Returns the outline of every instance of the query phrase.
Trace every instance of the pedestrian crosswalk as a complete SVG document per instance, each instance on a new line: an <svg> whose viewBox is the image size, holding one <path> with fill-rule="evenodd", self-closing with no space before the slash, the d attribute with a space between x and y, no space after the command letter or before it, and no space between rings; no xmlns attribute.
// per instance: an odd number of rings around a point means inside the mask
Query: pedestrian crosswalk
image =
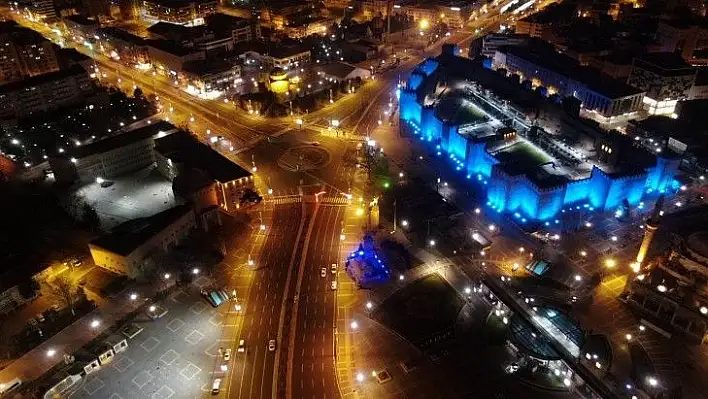
<svg viewBox="0 0 708 399"><path fill-rule="evenodd" d="M345 197L325 197L320 200L320 203L328 204L341 205L347 205L349 204L349 200Z"/></svg>
<svg viewBox="0 0 708 399"><path fill-rule="evenodd" d="M265 201L275 205L288 204L298 203L302 202L302 197L299 195L288 195L290 196L285 196L275 197L268 199Z"/></svg>

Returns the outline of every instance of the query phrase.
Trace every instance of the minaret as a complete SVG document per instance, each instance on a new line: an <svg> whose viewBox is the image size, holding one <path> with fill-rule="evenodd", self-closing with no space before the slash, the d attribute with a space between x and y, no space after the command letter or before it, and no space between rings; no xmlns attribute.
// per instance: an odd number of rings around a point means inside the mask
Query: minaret
<svg viewBox="0 0 708 399"><path fill-rule="evenodd" d="M638 272L646 255L657 229L658 229L663 212L662 211L664 197L663 193L657 200L651 215L645 225L645 234L636 258L636 262L631 266Z"/></svg>

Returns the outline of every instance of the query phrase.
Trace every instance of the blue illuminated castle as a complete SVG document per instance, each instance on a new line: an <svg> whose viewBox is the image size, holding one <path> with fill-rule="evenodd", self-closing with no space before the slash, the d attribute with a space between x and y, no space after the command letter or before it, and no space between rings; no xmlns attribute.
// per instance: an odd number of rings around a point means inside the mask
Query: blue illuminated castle
<svg viewBox="0 0 708 399"><path fill-rule="evenodd" d="M455 47L447 44L439 57L426 59L416 67L400 91L401 132L415 135L429 144L437 155L448 158L455 169L486 188L488 205L500 212L511 212L524 219L545 221L554 217L566 208L578 205L597 210L617 210L625 200L631 205L638 204L646 193L671 190L680 160L668 151L656 155L640 147L633 139L615 132L598 132L589 142L591 148L583 150L564 144L561 136L549 134L532 122L533 117L505 98L499 98L494 89L480 83L507 79L472 60L455 56Z"/></svg>

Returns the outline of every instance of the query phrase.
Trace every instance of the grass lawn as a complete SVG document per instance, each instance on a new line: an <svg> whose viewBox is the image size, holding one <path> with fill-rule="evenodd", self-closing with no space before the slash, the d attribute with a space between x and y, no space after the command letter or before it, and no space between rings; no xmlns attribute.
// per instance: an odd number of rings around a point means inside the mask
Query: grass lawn
<svg viewBox="0 0 708 399"><path fill-rule="evenodd" d="M463 305L463 301L451 286L437 274L432 274L409 284L385 300L372 315L372 317L400 334L413 343L419 343L429 337L450 327L455 323L457 316Z"/></svg>
<svg viewBox="0 0 708 399"><path fill-rule="evenodd" d="M513 163L524 169L528 169L533 168L544 163L552 161L553 159L547 156L531 144L522 141L515 144L498 154L503 157L505 163Z"/></svg>

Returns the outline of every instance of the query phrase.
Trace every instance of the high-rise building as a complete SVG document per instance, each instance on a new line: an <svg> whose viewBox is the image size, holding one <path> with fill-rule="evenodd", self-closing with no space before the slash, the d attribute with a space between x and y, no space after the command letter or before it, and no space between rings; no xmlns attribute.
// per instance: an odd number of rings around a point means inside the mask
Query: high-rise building
<svg viewBox="0 0 708 399"><path fill-rule="evenodd" d="M55 6L53 0L33 0L29 5L28 10L31 18L35 20L41 20L52 19L57 17Z"/></svg>
<svg viewBox="0 0 708 399"><path fill-rule="evenodd" d="M0 27L0 82L5 83L21 79L59 70L60 66L55 46L35 31L21 27L13 22L1 22Z"/></svg>

